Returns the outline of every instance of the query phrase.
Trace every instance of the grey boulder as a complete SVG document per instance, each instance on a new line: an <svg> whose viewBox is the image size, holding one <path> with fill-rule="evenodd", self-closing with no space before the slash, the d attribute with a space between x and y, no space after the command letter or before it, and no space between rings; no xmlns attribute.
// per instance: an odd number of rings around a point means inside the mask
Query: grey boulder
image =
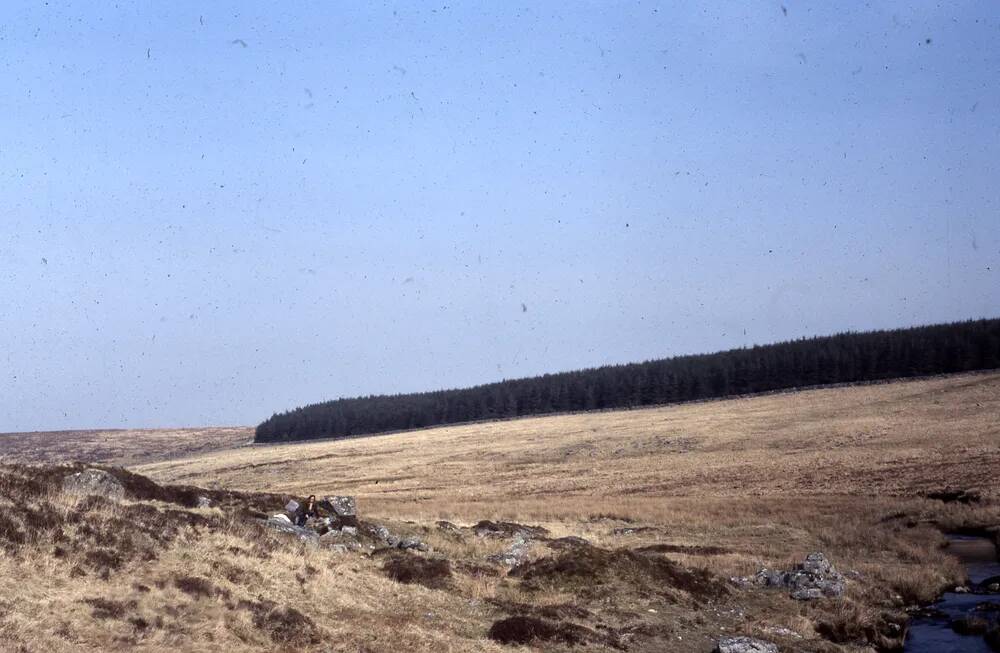
<svg viewBox="0 0 1000 653"><path fill-rule="evenodd" d="M520 535L515 537L513 543L506 550L499 553L488 556L487 561L497 564L509 567L513 567L526 561L529 553L530 543L528 539Z"/></svg>
<svg viewBox="0 0 1000 653"><path fill-rule="evenodd" d="M265 526L277 531L295 536L306 541L317 541L319 537L318 533L310 529L297 526L293 524L286 514L276 514L264 521Z"/></svg>
<svg viewBox="0 0 1000 653"><path fill-rule="evenodd" d="M356 499L352 496L328 496L319 502L319 507L333 513L339 517L357 517Z"/></svg>
<svg viewBox="0 0 1000 653"><path fill-rule="evenodd" d="M65 493L86 496L101 496L116 501L123 500L125 493L124 487L111 473L98 469L92 468L66 476L63 481L62 488Z"/></svg>

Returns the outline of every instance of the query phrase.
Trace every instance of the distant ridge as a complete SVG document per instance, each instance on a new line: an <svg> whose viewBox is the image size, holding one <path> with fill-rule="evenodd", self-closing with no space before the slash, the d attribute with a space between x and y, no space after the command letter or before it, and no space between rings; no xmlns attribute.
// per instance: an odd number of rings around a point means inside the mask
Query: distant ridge
<svg viewBox="0 0 1000 653"><path fill-rule="evenodd" d="M654 405L838 383L851 383L1000 368L1000 317L892 330L843 333L698 355L691 355L510 380L466 388L418 393L347 398L309 405L273 416L256 427L255 442L270 442L345 437L488 419L509 418L550 413Z"/></svg>

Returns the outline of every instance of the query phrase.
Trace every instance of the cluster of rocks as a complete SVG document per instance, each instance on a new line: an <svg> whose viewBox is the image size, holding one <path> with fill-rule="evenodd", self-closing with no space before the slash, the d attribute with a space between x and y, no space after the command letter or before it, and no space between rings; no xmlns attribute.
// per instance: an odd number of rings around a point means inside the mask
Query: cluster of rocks
<svg viewBox="0 0 1000 653"><path fill-rule="evenodd" d="M837 571L823 553L809 553L803 562L790 570L775 570L762 568L751 578L734 578L733 581L742 586L757 586L787 589L791 598L799 600L812 600L828 597L839 597L845 592L845 577Z"/></svg>
<svg viewBox="0 0 1000 653"><path fill-rule="evenodd" d="M738 637L728 637L720 640L712 653L778 653L779 650L776 644L744 636Z"/></svg>
<svg viewBox="0 0 1000 653"><path fill-rule="evenodd" d="M328 496L317 502L318 507L328 516L309 518L303 525L297 525L302 508L298 502L293 500L287 503L284 512L275 514L264 520L264 524L273 529L295 536L312 545L323 546L339 552L393 548L407 550L428 551L430 547L416 537L397 537L383 525L358 521L356 499L352 496Z"/></svg>

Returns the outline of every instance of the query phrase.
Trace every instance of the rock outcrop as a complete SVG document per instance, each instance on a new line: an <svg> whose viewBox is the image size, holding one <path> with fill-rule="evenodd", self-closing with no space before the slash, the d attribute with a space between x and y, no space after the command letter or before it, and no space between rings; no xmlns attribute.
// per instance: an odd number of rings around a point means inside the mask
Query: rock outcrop
<svg viewBox="0 0 1000 653"><path fill-rule="evenodd" d="M514 541L505 551L488 556L487 561L509 567L513 567L527 561L531 541L520 534L514 537Z"/></svg>
<svg viewBox="0 0 1000 653"><path fill-rule="evenodd" d="M318 502L318 507L322 510L327 511L337 521L351 525L356 525L357 517L357 509L355 496L327 496Z"/></svg>
<svg viewBox="0 0 1000 653"><path fill-rule="evenodd" d="M65 493L85 496L92 495L101 496L116 501L122 500L126 492L121 482L108 472L100 469L92 468L66 476L63 481L62 488Z"/></svg>
<svg viewBox="0 0 1000 653"><path fill-rule="evenodd" d="M297 537L310 543L325 547L342 553L365 550L371 552L381 549L396 549L429 552L432 548L416 536L398 537L383 525L370 522L361 522L357 519L356 502L354 496L327 497L318 504L321 510L329 512L330 516L310 518L302 526L296 525L296 518L300 515L301 505L293 500L286 504L284 513L278 513L260 521L268 528Z"/></svg>
<svg viewBox="0 0 1000 653"><path fill-rule="evenodd" d="M543 527L539 526L529 526L520 524L513 522L495 522L487 520L482 520L472 527L474 532L478 537L490 537L499 538L514 537L519 535L526 539L530 539L546 537L549 535L549 531Z"/></svg>
<svg viewBox="0 0 1000 653"><path fill-rule="evenodd" d="M833 566L823 553L809 553L803 562L791 570L786 571L763 569L759 570L752 580L753 584L767 587L788 588L790 597L799 600L813 600L825 597L837 597L843 594L845 587L845 579Z"/></svg>
<svg viewBox="0 0 1000 653"><path fill-rule="evenodd" d="M317 532L311 529L294 525L287 515L282 513L277 513L264 521L265 525L274 530L293 535L303 540L311 542L318 542L320 536Z"/></svg>

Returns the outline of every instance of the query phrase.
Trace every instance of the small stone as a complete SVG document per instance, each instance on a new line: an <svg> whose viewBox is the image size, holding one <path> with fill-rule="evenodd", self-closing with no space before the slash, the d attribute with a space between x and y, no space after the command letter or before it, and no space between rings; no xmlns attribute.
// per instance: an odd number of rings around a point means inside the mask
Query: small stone
<svg viewBox="0 0 1000 653"><path fill-rule="evenodd" d="M351 526L345 526L339 530L343 535L352 537L356 537L358 532L358 528Z"/></svg>
<svg viewBox="0 0 1000 653"><path fill-rule="evenodd" d="M196 508L211 508L212 504L211 500L207 497L203 496L198 496L196 502Z"/></svg>

